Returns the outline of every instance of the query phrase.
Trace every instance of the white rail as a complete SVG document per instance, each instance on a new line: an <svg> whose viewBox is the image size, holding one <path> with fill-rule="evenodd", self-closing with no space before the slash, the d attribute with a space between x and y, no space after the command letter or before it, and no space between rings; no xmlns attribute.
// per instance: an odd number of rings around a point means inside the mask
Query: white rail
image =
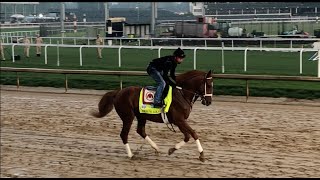
<svg viewBox="0 0 320 180"><path fill-rule="evenodd" d="M320 55L320 50L311 48L266 48L244 47L191 47L183 47L184 50L194 50L194 69L196 69L196 56L197 50L209 50L222 51L222 53L225 51L244 51L244 72L248 71L247 70L247 55L248 51L265 51L286 52L300 52L299 65L300 63L300 74L302 74L302 59L303 61L302 54L304 52L318 52ZM130 49L158 49L158 57L161 57L161 49L175 49L178 47L174 46L119 46L97 45L75 45L53 44L42 44L45 48L45 64L47 64L47 47L52 47L63 48L61 47L68 48L79 48L80 57L79 62L80 66L83 66L82 49L83 47L90 48L95 48L99 47L106 48L118 49L118 63L121 68L121 49L125 48ZM3 43L4 46L8 45L12 45L12 62L15 62L14 56L15 46L25 46L25 44L9 43ZM224 56L222 56L222 72L224 73L225 69L224 68ZM320 77L320 60L318 60L318 77ZM59 67L59 56L57 56L57 64ZM28 44L31 46L37 46L37 44Z"/></svg>
<svg viewBox="0 0 320 180"><path fill-rule="evenodd" d="M150 41L152 47L153 45L154 40L171 41L180 41L180 45L186 47L183 42L184 41L204 41L203 47L207 47L208 41L226 42L231 41L231 47L234 48L235 41L236 42L259 42L259 44L260 48L264 48L263 47L264 42L269 41L280 42L287 41L288 43L289 48L293 48L293 42L298 41L310 42L310 44L317 41L320 41L320 38L125 38L114 37L110 37L106 38L102 38L105 40L119 40L119 44L122 45L124 40L134 40L138 41L138 46L141 46L141 40ZM58 40L62 43L68 40L73 42L74 45L77 45L77 40L82 40L80 46L84 42L86 42L88 46L89 44L90 46L90 41L92 41L96 39L96 37L43 37L41 38L45 41L49 39L49 44L53 44L52 39ZM3 42L9 43L13 43L13 40L16 39L23 38L23 36L7 36L2 38L5 40ZM37 37L30 37L31 41L36 38Z"/></svg>

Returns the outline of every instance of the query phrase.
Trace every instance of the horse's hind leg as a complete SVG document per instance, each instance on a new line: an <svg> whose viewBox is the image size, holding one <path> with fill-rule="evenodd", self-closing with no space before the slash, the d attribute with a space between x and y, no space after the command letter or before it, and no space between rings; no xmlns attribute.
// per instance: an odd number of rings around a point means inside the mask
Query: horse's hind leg
<svg viewBox="0 0 320 180"><path fill-rule="evenodd" d="M153 142L145 132L145 128L146 120L144 119L142 119L138 117L137 118L138 123L137 128L137 133L149 143L152 147L153 148L156 150L156 153L159 153L159 149L157 145Z"/></svg>
<svg viewBox="0 0 320 180"><path fill-rule="evenodd" d="M133 155L131 151L130 147L128 143L128 136L134 117L135 116L128 114L124 115L120 115L119 113L119 115L123 122L123 125L122 130L120 134L121 140L122 138L123 144L124 144L129 158L131 158Z"/></svg>

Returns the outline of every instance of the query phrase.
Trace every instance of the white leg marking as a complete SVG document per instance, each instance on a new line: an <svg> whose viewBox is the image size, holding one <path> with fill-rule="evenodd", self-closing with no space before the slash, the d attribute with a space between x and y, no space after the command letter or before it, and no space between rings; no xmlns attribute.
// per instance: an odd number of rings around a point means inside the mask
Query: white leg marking
<svg viewBox="0 0 320 180"><path fill-rule="evenodd" d="M147 136L146 135L145 140L147 140L150 145L157 151L159 151L159 149L157 145Z"/></svg>
<svg viewBox="0 0 320 180"><path fill-rule="evenodd" d="M175 145L175 149L179 149L184 145L186 144L185 141L182 141L180 142Z"/></svg>
<svg viewBox="0 0 320 180"><path fill-rule="evenodd" d="M129 158L131 158L133 155L130 148L128 142L126 145L125 143L126 150Z"/></svg>
<svg viewBox="0 0 320 180"><path fill-rule="evenodd" d="M197 147L199 152L201 153L203 150L203 149L200 143L199 139L197 139L196 142Z"/></svg>

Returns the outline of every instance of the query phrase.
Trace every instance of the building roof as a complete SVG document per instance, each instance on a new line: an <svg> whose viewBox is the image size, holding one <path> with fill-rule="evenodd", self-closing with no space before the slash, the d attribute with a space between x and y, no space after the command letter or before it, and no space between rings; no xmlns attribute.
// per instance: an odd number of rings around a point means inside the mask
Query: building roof
<svg viewBox="0 0 320 180"><path fill-rule="evenodd" d="M0 4L39 4L39 2L0 2Z"/></svg>

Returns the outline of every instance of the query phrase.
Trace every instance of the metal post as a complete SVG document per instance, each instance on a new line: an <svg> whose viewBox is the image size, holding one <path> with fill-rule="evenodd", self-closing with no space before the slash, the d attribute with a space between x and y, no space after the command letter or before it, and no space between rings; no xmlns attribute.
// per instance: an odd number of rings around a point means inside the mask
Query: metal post
<svg viewBox="0 0 320 180"><path fill-rule="evenodd" d="M246 48L244 54L244 72L248 71L247 70L247 54L248 48Z"/></svg>
<svg viewBox="0 0 320 180"><path fill-rule="evenodd" d="M68 88L68 83L67 74L65 74L65 94L67 92Z"/></svg>
<svg viewBox="0 0 320 180"><path fill-rule="evenodd" d="M81 62L83 62L82 57L82 50L83 46L82 45L79 49L80 53L80 65L81 67L83 63Z"/></svg>
<svg viewBox="0 0 320 180"><path fill-rule="evenodd" d="M17 90L19 90L20 85L18 72L16 72L17 82Z"/></svg>
<svg viewBox="0 0 320 180"><path fill-rule="evenodd" d="M111 37L112 35L112 24L111 20L107 20L107 25L108 33L108 37ZM110 40L108 40L108 45L111 46L112 46L112 39Z"/></svg>
<svg viewBox="0 0 320 180"><path fill-rule="evenodd" d="M303 55L302 57L303 49L301 49L300 52L300 74L302 74L302 59Z"/></svg>
<svg viewBox="0 0 320 180"><path fill-rule="evenodd" d="M163 47L159 47L158 52L158 57L160 58L161 57L161 53L160 52L162 48Z"/></svg>
<svg viewBox="0 0 320 180"><path fill-rule="evenodd" d="M25 4L23 4L22 7L22 15L25 15Z"/></svg>
<svg viewBox="0 0 320 180"><path fill-rule="evenodd" d="M104 36L108 37L111 37L112 35L111 36L112 32L112 23L110 19L109 21L109 11L108 2L106 2L104 3L105 11L105 20L104 22L106 23L105 30L106 33L104 34L108 34ZM108 40L108 45L111 46L112 44L112 40Z"/></svg>
<svg viewBox="0 0 320 180"><path fill-rule="evenodd" d="M196 70L196 52L198 48L195 48L194 51L194 70Z"/></svg>
<svg viewBox="0 0 320 180"><path fill-rule="evenodd" d="M231 40L232 44L232 51L234 51L234 48L233 50L234 46L234 42L235 41Z"/></svg>
<svg viewBox="0 0 320 180"><path fill-rule="evenodd" d="M3 4L4 10L4 17L5 21L7 18L7 14L6 7L8 6L4 5Z"/></svg>
<svg viewBox="0 0 320 180"><path fill-rule="evenodd" d="M119 75L120 83L120 89L124 88L123 87L123 85L121 75Z"/></svg>
<svg viewBox="0 0 320 180"><path fill-rule="evenodd" d="M106 2L104 3L105 11L105 23L109 18L109 13L108 2Z"/></svg>
<svg viewBox="0 0 320 180"><path fill-rule="evenodd" d="M62 2L59 4L61 5L60 14L61 31L61 32L62 40L64 36L65 30L64 26L65 16L65 4L66 3ZM62 41L63 44L63 39Z"/></svg>
<svg viewBox="0 0 320 180"><path fill-rule="evenodd" d="M319 58L320 54L320 50L318 50L318 76L320 79L320 56Z"/></svg>
<svg viewBox="0 0 320 180"><path fill-rule="evenodd" d="M224 66L224 42L222 42L222 73L226 72L225 71Z"/></svg>
<svg viewBox="0 0 320 180"><path fill-rule="evenodd" d="M139 6L136 7L137 11L137 19L138 19L137 21L139 24L140 20L140 15L139 10Z"/></svg>
<svg viewBox="0 0 320 180"><path fill-rule="evenodd" d="M60 66L59 51L59 41L57 41L57 66Z"/></svg>
<svg viewBox="0 0 320 180"><path fill-rule="evenodd" d="M120 46L118 51L119 57L119 67L121 67L121 52L122 46Z"/></svg>
<svg viewBox="0 0 320 180"><path fill-rule="evenodd" d="M155 2L151 2L152 11L151 12L151 37L154 37L155 33Z"/></svg>
<svg viewBox="0 0 320 180"><path fill-rule="evenodd" d="M49 44L45 45L45 64L47 64L47 56L48 58L47 53L47 49L48 45Z"/></svg>
<svg viewBox="0 0 320 180"><path fill-rule="evenodd" d="M12 61L14 64L15 60L15 56L14 49L15 45L12 45Z"/></svg>
<svg viewBox="0 0 320 180"><path fill-rule="evenodd" d="M246 81L246 102L248 102L249 92L249 84L247 79Z"/></svg>
<svg viewBox="0 0 320 180"><path fill-rule="evenodd" d="M155 9L155 19L159 18L158 17L158 12L157 11L158 7L158 3L156 2L154 3Z"/></svg>

